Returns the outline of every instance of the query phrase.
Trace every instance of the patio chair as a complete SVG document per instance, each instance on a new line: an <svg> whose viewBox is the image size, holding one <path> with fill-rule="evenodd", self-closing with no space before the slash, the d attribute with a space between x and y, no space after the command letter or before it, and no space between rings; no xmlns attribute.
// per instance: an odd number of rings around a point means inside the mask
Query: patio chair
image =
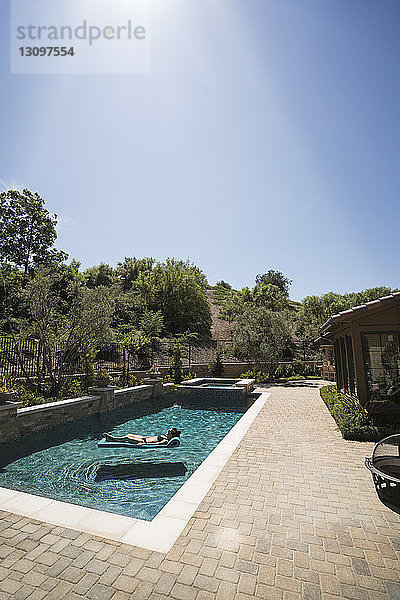
<svg viewBox="0 0 400 600"><path fill-rule="evenodd" d="M371 471L374 483L378 491L389 487L400 486L400 434L396 434L384 438L375 445L371 458L366 457L365 462L366 467Z"/></svg>

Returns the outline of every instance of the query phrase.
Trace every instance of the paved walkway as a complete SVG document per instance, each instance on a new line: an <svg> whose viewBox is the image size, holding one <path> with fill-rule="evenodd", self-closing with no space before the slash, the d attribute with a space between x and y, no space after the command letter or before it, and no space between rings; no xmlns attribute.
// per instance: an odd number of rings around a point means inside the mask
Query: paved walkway
<svg viewBox="0 0 400 600"><path fill-rule="evenodd" d="M0 513L0 600L78 599L109 600L165 600L169 598L188 600L249 600L254 597L277 600L336 600L340 597L361 600L400 599L400 516L386 508L377 498L370 475L363 465L365 455L370 453L372 444L343 441L319 396L317 387L283 388L270 388L271 396L171 551L165 555L105 540L7 513Z"/></svg>

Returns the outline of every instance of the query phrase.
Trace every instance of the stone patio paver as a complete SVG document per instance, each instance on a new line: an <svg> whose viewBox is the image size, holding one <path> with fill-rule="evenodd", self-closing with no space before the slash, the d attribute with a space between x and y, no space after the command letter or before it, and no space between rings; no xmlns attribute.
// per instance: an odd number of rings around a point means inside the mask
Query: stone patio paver
<svg viewBox="0 0 400 600"><path fill-rule="evenodd" d="M295 387L270 387L270 397L173 547L167 555L84 534L5 512L0 512L0 600L50 599L159 600L170 598L186 600L247 600L254 598L285 600L334 600L342 597L351 600L400 600L400 516L383 505L376 496L371 476L364 466L364 457L371 453L372 444L344 441L319 395L317 383Z"/></svg>

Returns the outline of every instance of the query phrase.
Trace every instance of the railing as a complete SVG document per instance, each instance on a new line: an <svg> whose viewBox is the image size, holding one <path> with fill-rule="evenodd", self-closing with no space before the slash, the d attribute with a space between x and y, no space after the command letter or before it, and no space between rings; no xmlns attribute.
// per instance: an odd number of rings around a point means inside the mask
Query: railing
<svg viewBox="0 0 400 600"><path fill-rule="evenodd" d="M157 367L170 367L173 359L174 339L153 340L151 348L140 356L132 353L125 347L117 343L112 343L97 349L94 364L95 371L106 369L115 373L119 372L127 374L135 370L146 369L153 365ZM47 375L50 367L48 358L44 356L43 347L38 340L19 340L17 349L11 337L7 336L0 337L0 375L10 377L23 377L27 374L32 377L43 377ZM190 368L195 364L210 364L214 362L219 352L222 362L238 363L242 362L233 355L231 340L227 339L212 340L208 339L194 342L180 344L182 364L184 368ZM66 356L63 347L59 346L52 354L52 368L55 369L62 364L64 373L71 374L85 373L84 359L78 351L73 355ZM301 341L298 345L299 354L302 354L303 347Z"/></svg>
<svg viewBox="0 0 400 600"><path fill-rule="evenodd" d="M94 364L95 371L105 369L115 372L128 372L153 365L157 367L169 367L172 361L174 344L173 340L166 339L162 340L154 340L150 350L140 356L132 354L129 349L116 342L97 349ZM0 340L0 375L11 377L22 377L26 374L32 377L47 376L49 369L49 359L45 357L41 343L35 339L19 340L16 345L11 337L3 336ZM221 353L222 360L230 362L238 362L229 349L229 340L201 340L194 343L181 343L181 356L183 367L190 368L193 363L212 363L216 358L217 352ZM52 368L56 369L62 362L64 372L68 374L76 374L85 372L84 361L78 351L73 355L65 356L63 347L61 345L52 352Z"/></svg>

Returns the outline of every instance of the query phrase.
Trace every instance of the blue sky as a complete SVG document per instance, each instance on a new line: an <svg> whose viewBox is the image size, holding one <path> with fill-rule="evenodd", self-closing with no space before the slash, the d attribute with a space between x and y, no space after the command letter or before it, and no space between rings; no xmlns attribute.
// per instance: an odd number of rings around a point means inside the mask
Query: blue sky
<svg viewBox="0 0 400 600"><path fill-rule="evenodd" d="M236 287L252 284L256 274L277 268L293 280L291 295L296 300L307 295L358 290L377 285L400 286L398 265L399 215L400 75L397 63L400 55L400 2L392 0L153 0L151 30L152 67L148 75L11 75L9 65L9 5L5 0L0 3L0 180L2 187L25 186L41 194L50 210L60 215L58 245L86 267L105 262L114 265L126 256L141 256L190 258L204 270L211 284L222 278Z"/></svg>

